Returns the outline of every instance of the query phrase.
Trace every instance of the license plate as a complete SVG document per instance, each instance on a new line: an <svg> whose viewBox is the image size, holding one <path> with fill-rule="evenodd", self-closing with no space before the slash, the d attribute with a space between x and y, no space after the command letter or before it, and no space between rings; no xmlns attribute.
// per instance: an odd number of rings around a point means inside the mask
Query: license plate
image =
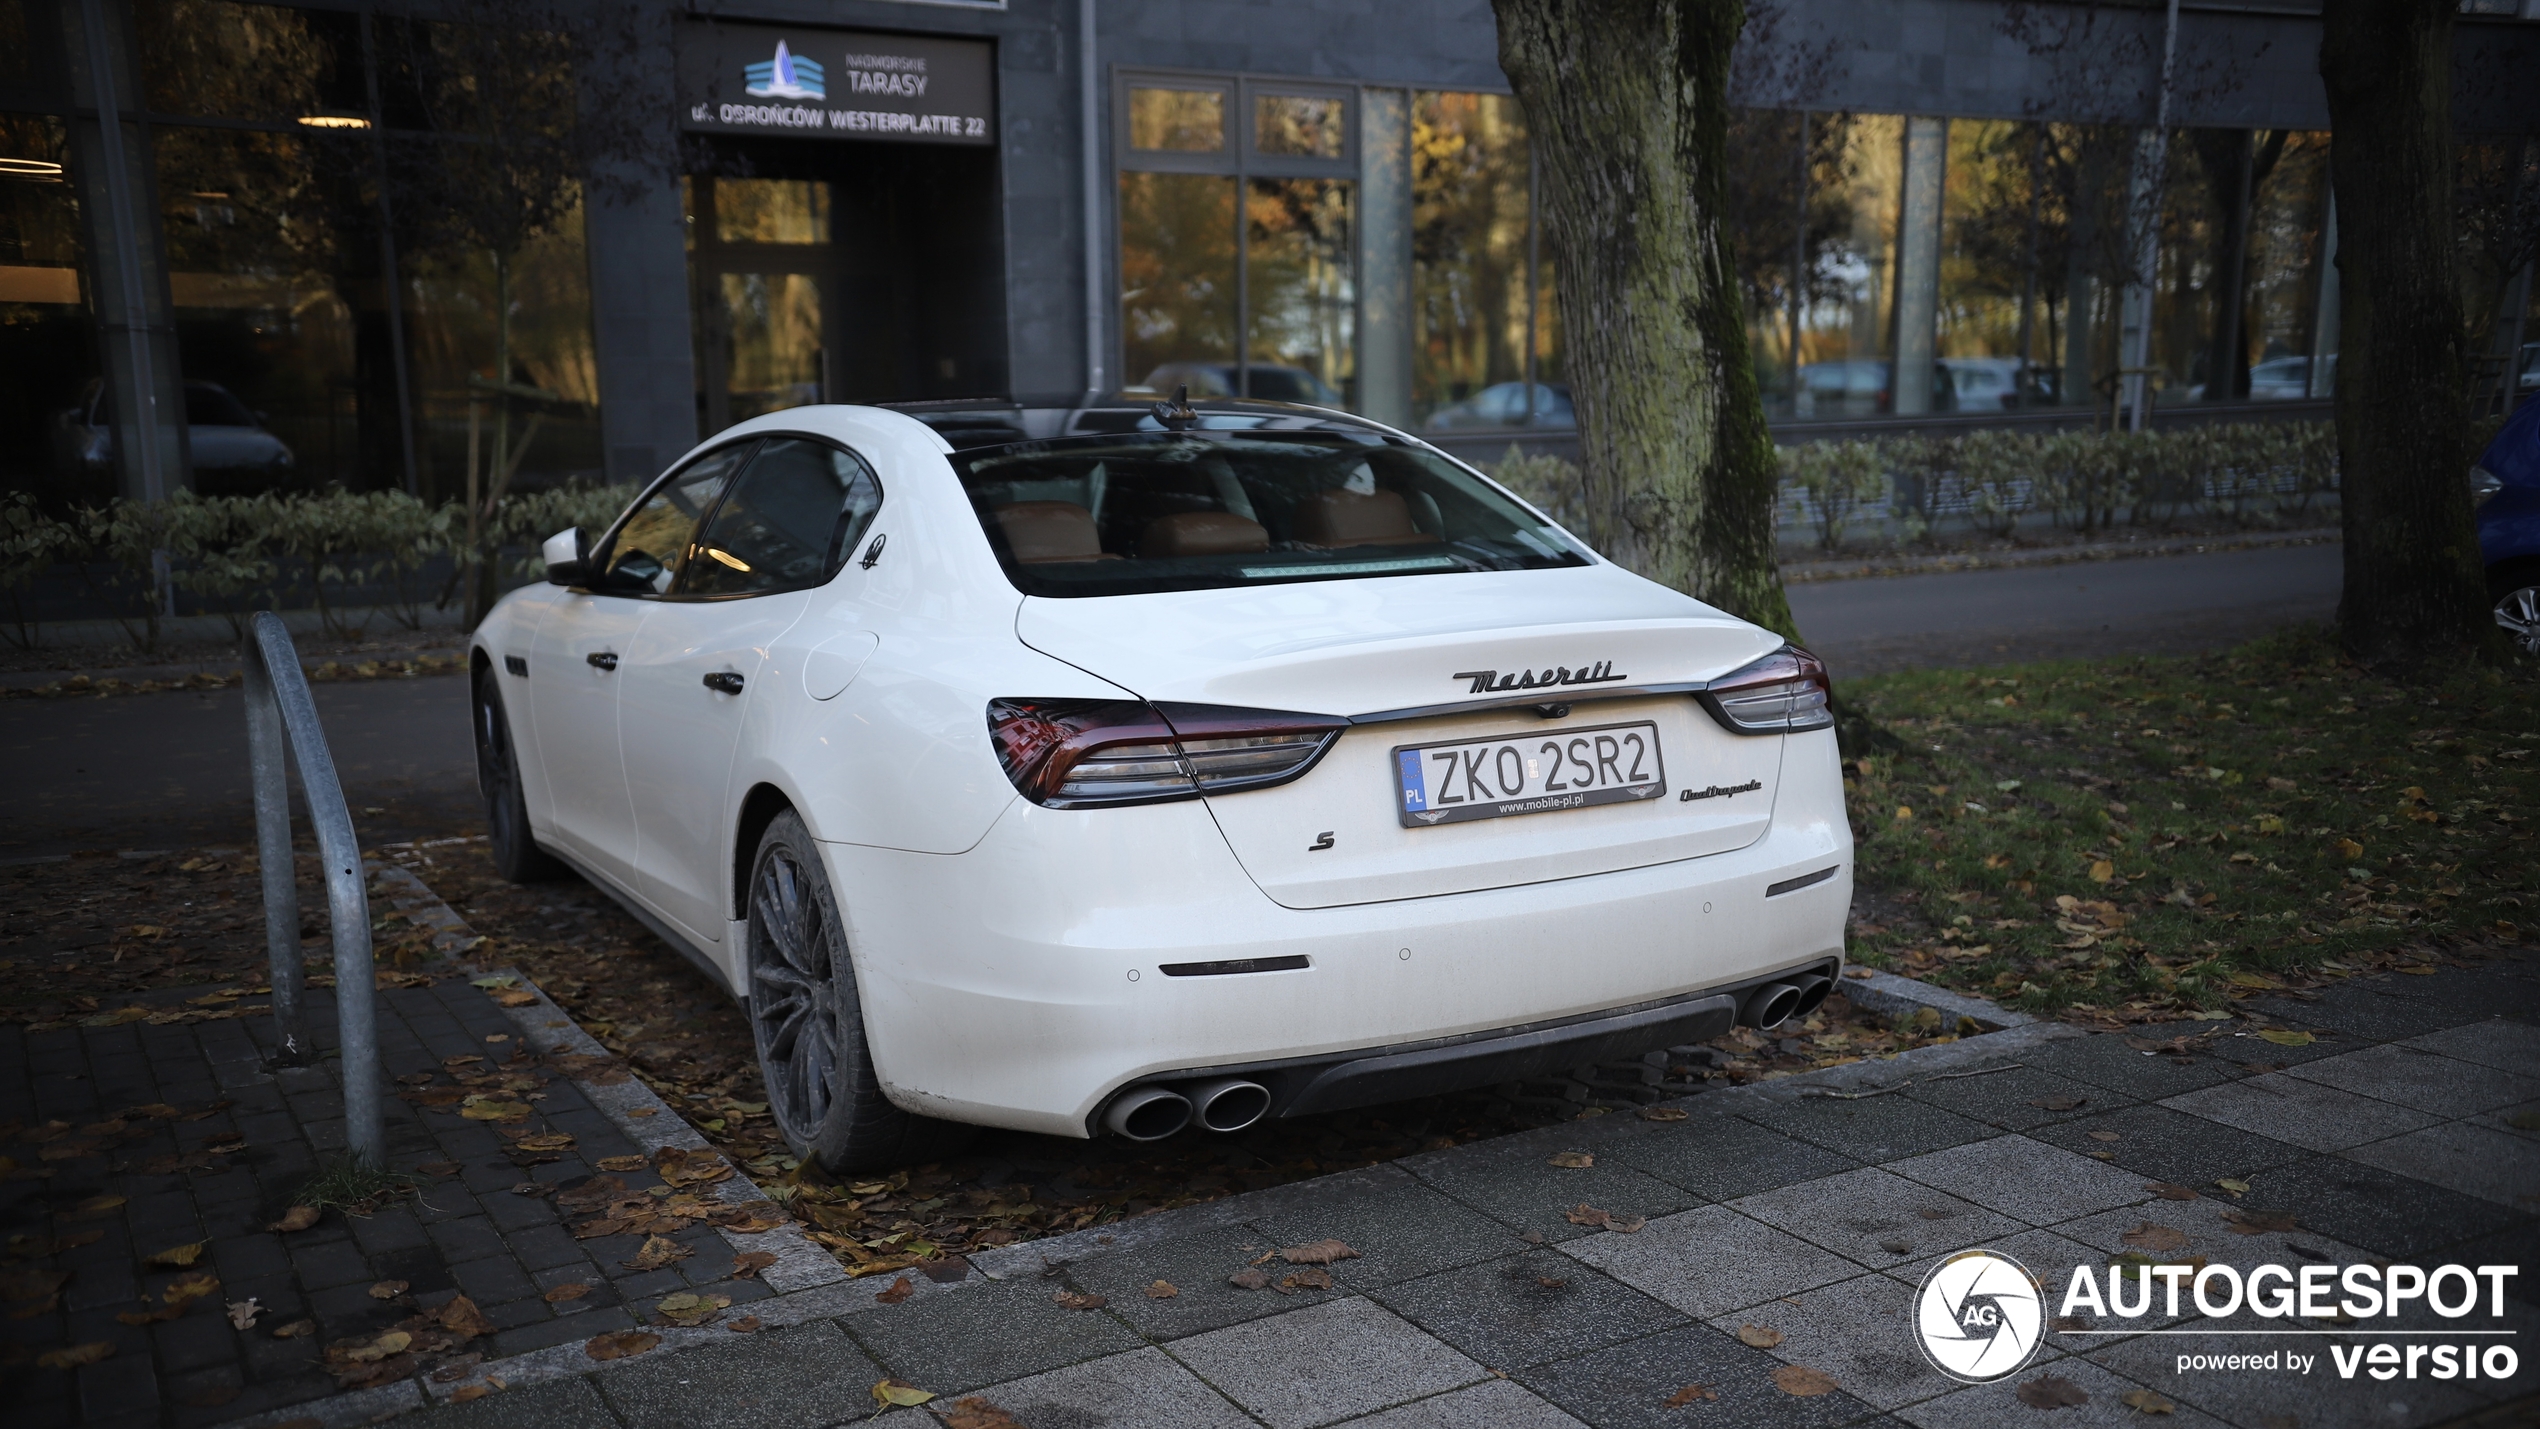
<svg viewBox="0 0 2540 1429"><path fill-rule="evenodd" d="M1395 748L1399 823L1410 828L1652 799L1667 791L1656 724L1643 722L1567 730L1526 737L1507 737Z"/></svg>

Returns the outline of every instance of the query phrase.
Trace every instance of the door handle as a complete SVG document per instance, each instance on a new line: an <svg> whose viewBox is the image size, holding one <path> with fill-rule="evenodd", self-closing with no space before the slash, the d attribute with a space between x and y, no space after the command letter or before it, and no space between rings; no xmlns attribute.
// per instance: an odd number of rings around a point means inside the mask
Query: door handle
<svg viewBox="0 0 2540 1429"><path fill-rule="evenodd" d="M594 652L586 655L586 663L591 666L604 672L613 672L618 666L619 658L614 652Z"/></svg>
<svg viewBox="0 0 2540 1429"><path fill-rule="evenodd" d="M705 687L725 694L734 695L740 694L744 687L744 677L736 672L724 671L709 673L702 677L702 683Z"/></svg>

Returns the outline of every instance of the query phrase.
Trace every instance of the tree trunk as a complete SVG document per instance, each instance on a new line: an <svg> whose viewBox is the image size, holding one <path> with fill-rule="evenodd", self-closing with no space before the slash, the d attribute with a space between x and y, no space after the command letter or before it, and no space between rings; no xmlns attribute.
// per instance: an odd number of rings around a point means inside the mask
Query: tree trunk
<svg viewBox="0 0 2540 1429"><path fill-rule="evenodd" d="M2337 209L2341 319L2335 414L2341 471L2344 582L2337 620L2348 650L2369 663L2398 667L2472 654L2501 659L2501 638L2486 605L2468 489L2466 367L2453 217L2453 147L2448 111L2453 0L2326 0L2319 62L2332 121L2331 174Z"/></svg>
<svg viewBox="0 0 2540 1429"><path fill-rule="evenodd" d="M1745 19L1742 0L1495 0L1502 67L1523 105L1544 188L1542 221L1556 273L1568 372L1581 433L1588 535L1606 555L1636 572L1786 635L1795 631L1775 562L1774 517L1778 467L1752 369L1742 306L1725 230L1727 91L1731 51Z"/></svg>

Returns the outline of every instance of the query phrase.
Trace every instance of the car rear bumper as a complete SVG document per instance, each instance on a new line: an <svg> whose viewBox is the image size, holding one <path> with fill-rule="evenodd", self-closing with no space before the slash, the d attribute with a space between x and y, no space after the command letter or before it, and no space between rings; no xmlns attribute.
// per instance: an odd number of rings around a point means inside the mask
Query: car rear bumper
<svg viewBox="0 0 2540 1429"><path fill-rule="evenodd" d="M1830 733L1791 737L1773 823L1762 839L1736 851L1642 868L1474 892L1318 909L1281 908L1246 878L1200 802L1064 813L1018 802L974 850L949 857L825 843L854 955L876 1069L895 1103L923 1115L1081 1137L1120 1088L1209 1070L1283 1066L1312 1072L1281 1079L1280 1098L1302 1112L1486 1083L1717 1034L1718 1010L1685 1005L1775 974L1840 960L1851 885L1851 844ZM1275 960L1289 966L1261 971L1193 971L1190 966ZM1774 896L1767 890L1832 867L1833 876Z"/></svg>

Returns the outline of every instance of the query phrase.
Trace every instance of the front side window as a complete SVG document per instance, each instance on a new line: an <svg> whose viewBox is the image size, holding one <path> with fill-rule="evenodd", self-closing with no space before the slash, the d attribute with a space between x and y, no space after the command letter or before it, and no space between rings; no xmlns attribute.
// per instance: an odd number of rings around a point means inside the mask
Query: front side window
<svg viewBox="0 0 2540 1429"><path fill-rule="evenodd" d="M1560 531L1478 478L1433 452L1361 431L1268 429L1251 418L1218 418L1214 428L1029 442L959 453L951 459L1011 582L1027 596L1079 597L1383 576L1584 566L1589 559Z"/></svg>
<svg viewBox="0 0 2540 1429"><path fill-rule="evenodd" d="M667 595L691 557L696 528L726 480L757 445L745 440L702 455L671 476L624 519L608 553L599 589L610 594Z"/></svg>
<svg viewBox="0 0 2540 1429"><path fill-rule="evenodd" d="M803 588L823 582L870 525L882 496L875 478L857 457L838 448L803 438L769 438L708 519L677 593L698 596L744 595Z"/></svg>

